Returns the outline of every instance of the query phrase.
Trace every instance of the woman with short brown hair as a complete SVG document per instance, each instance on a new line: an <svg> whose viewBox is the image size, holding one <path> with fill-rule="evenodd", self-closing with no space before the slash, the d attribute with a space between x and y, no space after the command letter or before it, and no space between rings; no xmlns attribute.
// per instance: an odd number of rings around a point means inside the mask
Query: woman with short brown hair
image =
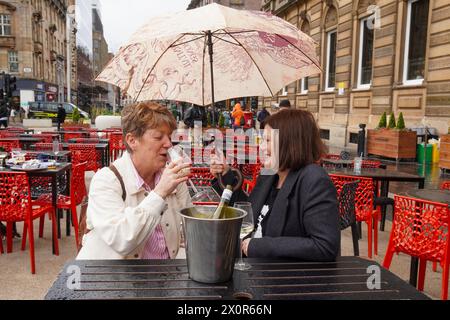
<svg viewBox="0 0 450 320"><path fill-rule="evenodd" d="M271 175L261 175L258 179L256 185L248 199L252 204L254 214L256 231L250 239L246 239L242 245L243 253L249 257L268 258L293 258L309 261L334 261L338 255L340 244L339 218L336 191L328 175L317 163L324 151L324 146L320 138L319 130L312 114L308 112L299 110L284 110L266 119L262 148L266 156L263 163L265 169L272 169L277 174ZM211 173L216 174L222 174L225 181L230 183L233 178L225 164L217 164L217 159L211 164ZM239 200L244 200L241 193Z"/></svg>
<svg viewBox="0 0 450 320"><path fill-rule="evenodd" d="M181 244L180 221L177 210L191 206L191 201L186 184L187 178L182 170L191 165L172 163L168 165L168 150L172 147L171 136L176 127L176 122L169 110L165 107L153 102L142 102L125 108L122 113L122 123L124 142L128 151L109 168L104 168L95 175L91 183L87 213L87 229L91 230L83 237L83 246L77 258L81 260L92 259L127 259L131 258L150 259L167 259L176 257Z"/></svg>

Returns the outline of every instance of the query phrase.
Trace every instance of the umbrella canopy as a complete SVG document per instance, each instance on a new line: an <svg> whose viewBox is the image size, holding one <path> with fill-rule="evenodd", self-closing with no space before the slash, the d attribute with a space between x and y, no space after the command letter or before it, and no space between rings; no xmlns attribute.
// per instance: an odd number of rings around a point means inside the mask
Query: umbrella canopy
<svg viewBox="0 0 450 320"><path fill-rule="evenodd" d="M152 19L135 33L126 45L122 46L118 53L96 79L118 86L131 97L137 101L148 100L173 100L189 102L205 106L215 102L237 97L260 96L272 96L285 86L297 80L321 72L316 54L316 42L286 21L265 12L238 10L226 7L214 3L199 8Z"/></svg>

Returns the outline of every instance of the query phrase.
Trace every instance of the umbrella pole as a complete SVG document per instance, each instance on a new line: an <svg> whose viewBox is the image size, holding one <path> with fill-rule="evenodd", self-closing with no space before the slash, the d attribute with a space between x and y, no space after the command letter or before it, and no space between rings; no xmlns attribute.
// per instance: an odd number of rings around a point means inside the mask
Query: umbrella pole
<svg viewBox="0 0 450 320"><path fill-rule="evenodd" d="M213 46L212 37L212 33L210 30L206 32L207 38L207 42L209 51L210 61L211 79L211 83L212 103L212 111L213 109L212 116L212 124L214 128L215 126L215 109L214 80L213 57Z"/></svg>

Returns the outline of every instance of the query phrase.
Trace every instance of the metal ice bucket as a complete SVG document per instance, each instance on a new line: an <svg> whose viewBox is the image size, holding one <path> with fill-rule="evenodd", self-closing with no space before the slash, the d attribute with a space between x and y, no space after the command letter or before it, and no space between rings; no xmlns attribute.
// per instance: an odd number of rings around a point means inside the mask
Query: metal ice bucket
<svg viewBox="0 0 450 320"><path fill-rule="evenodd" d="M206 218L212 215L217 207L213 206L197 206L197 207L182 209L179 213L183 220L183 228L186 244L186 253L189 275L192 280L203 283L220 283L229 281L232 277L234 268L235 258L237 254L241 226L243 219L247 214L244 210L228 207L226 214L226 219L215 220Z"/></svg>

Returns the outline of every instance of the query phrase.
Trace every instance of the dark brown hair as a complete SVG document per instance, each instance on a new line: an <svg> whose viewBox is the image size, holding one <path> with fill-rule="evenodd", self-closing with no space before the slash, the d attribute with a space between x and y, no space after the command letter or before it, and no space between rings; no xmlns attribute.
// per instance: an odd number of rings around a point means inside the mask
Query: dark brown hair
<svg viewBox="0 0 450 320"><path fill-rule="evenodd" d="M279 146L274 146L279 148L279 166L280 170L298 170L310 164L317 163L325 152L325 146L321 140L318 126L312 114L306 111L290 109L271 116L266 120L265 125L279 130Z"/></svg>
<svg viewBox="0 0 450 320"><path fill-rule="evenodd" d="M130 105L125 107L122 112L122 124L124 141L128 152L131 152L125 138L128 133L132 134L137 138L141 138L147 130L159 128L163 125L167 125L173 132L177 127L177 123L171 112L165 107L155 102L148 101Z"/></svg>

